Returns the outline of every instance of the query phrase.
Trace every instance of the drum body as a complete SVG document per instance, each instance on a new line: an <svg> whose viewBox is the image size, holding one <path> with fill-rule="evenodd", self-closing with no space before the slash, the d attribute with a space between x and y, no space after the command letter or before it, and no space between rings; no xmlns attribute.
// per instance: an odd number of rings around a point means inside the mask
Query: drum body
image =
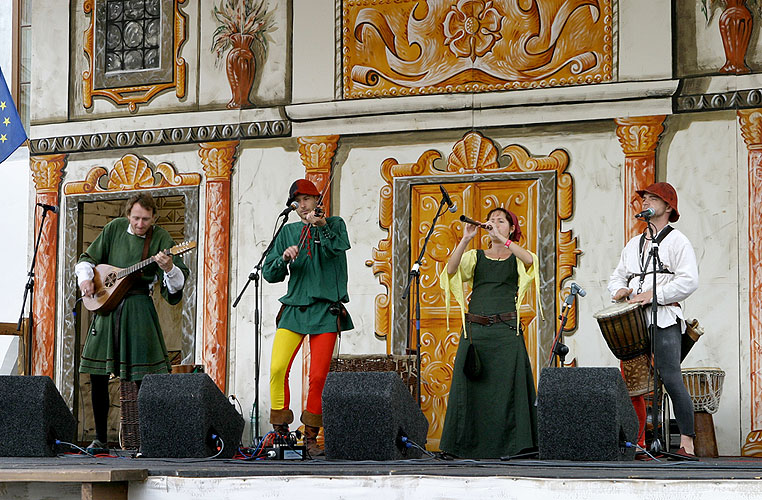
<svg viewBox="0 0 762 500"><path fill-rule="evenodd" d="M594 317L597 321L606 342L613 354L620 360L627 361L650 352L650 344L644 308L639 304L631 304L624 302L617 302L596 313Z"/></svg>
<svg viewBox="0 0 762 500"><path fill-rule="evenodd" d="M648 354L642 354L631 359L621 361L621 369L627 388L630 397L638 396L649 393L653 390L653 368Z"/></svg>
<svg viewBox="0 0 762 500"><path fill-rule="evenodd" d="M691 369L683 369L682 372L683 381L689 393L694 405L694 412L706 412L712 414L718 411L719 405L725 373L723 370L716 368L695 368Z"/></svg>

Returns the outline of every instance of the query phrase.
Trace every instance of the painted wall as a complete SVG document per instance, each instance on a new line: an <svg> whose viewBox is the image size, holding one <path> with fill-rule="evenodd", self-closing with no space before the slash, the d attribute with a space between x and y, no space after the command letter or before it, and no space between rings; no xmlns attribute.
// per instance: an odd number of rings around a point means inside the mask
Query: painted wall
<svg viewBox="0 0 762 500"><path fill-rule="evenodd" d="M131 131L280 119L290 120L292 137L242 140L231 181L231 227L230 294L232 303L269 241L277 214L281 211L290 182L305 175L296 136L342 134L334 161L333 212L346 220L353 248L348 252L350 310L357 328L342 335L340 353L364 354L385 353L385 344L374 337L374 300L384 290L365 263L386 233L378 225L381 162L390 157L401 163L415 162L425 150L434 149L446 156L465 132L475 129L502 147L517 143L535 155L545 155L560 147L570 154L569 172L575 180L574 214L561 228L572 231L582 252L573 278L589 292L579 303L578 330L567 340L579 366L619 366L602 339L592 315L610 302L605 286L624 243L623 154L613 119L617 117L668 114L657 154L657 178L674 184L680 196L681 221L676 225L693 243L700 265L700 290L686 302L686 314L698 317L707 332L684 363L685 367L718 366L726 371L725 389L715 422L721 454L737 454L749 429L748 229L747 155L734 110L673 115L673 97L678 91L678 76L712 75L725 60L714 17L708 27L694 1L664 2L660 0L616 5L616 56L615 82L588 87L344 101L335 97L342 78L337 63L336 3L332 0L303 0L272 2L278 29L251 96L256 109L225 111L230 91L223 67L216 65L210 49L214 27L210 2L187 0L181 9L189 16L187 38L181 53L188 62L188 94L181 100L170 90L134 112L99 98L91 110L82 108L81 76L85 68L81 37L88 21L79 2L34 4L33 138L120 131ZM254 397L254 366L253 289L251 285L236 309L230 309L228 393L235 393L248 420ZM110 167L130 151L154 163L169 162L181 173L203 173L196 143L70 153L64 182L82 179L94 165ZM261 430L267 430L269 360L278 298L285 293L285 284L264 284L263 332L260 356ZM294 413L299 414L300 365L291 374ZM200 187L199 243L204 240L204 182ZM71 269L59 269L59 295L71 282ZM761 60L756 34L747 60L752 67ZM723 77L724 88L733 88L737 77ZM201 341L197 339L196 360L201 361ZM61 19L60 23L45 24L45 19Z"/></svg>

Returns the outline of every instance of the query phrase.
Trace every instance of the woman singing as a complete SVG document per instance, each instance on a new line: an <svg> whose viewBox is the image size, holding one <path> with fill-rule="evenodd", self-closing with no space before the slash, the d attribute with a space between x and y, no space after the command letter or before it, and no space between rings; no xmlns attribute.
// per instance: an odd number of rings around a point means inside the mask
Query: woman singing
<svg viewBox="0 0 762 500"><path fill-rule="evenodd" d="M540 285L536 264L537 256L518 245L522 234L516 215L501 207L489 211L487 224L491 243L487 250L466 250L479 228L470 224L464 224L464 235L450 257L446 268L440 276L440 285L444 290L448 313L451 293L459 304L464 325L456 356L446 416L440 446L442 451L464 458L497 458L537 448L535 393L534 380L517 313L528 288L535 282L535 294ZM467 313L464 313L465 300L462 283L472 281L473 289ZM476 352L478 363L469 351L471 344Z"/></svg>

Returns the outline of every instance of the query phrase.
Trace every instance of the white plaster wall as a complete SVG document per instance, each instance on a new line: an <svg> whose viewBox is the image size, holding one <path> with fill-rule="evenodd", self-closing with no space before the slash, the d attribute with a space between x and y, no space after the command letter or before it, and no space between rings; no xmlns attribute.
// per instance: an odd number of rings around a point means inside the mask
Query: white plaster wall
<svg viewBox="0 0 762 500"><path fill-rule="evenodd" d="M231 303L246 284L249 276L272 238L277 216L283 210L292 180L304 177L304 170L296 150L296 140L285 140L249 141L242 151L233 176L231 194L233 214L230 281L231 279ZM249 424L255 396L255 344L254 311L255 288L252 282L237 307L230 312L230 392L234 392L242 405L247 423L243 442L248 443L251 428ZM260 276L263 298L261 314L262 324L260 343L260 432L264 434L271 429L269 422L269 378L270 358L275 330L275 318L280 306L278 298L286 294L287 282L272 284L268 283ZM301 355L295 360L291 376L291 406L296 418L295 426L301 425L298 421L301 410ZM297 221L297 217L292 214L289 222Z"/></svg>
<svg viewBox="0 0 762 500"><path fill-rule="evenodd" d="M661 0L642 0L637 2L621 1L617 2L619 19L618 30L618 47L616 47L618 61L619 81L627 81L671 78L672 74L672 4Z"/></svg>
<svg viewBox="0 0 762 500"><path fill-rule="evenodd" d="M32 30L31 53L30 124L57 122L65 122L68 118L69 92L69 59L79 60L82 53L81 45L82 35L73 35L79 42L79 51L70 50L70 38L69 27L70 11L69 2L30 2ZM81 82L76 87L81 95ZM81 80L81 70L77 75Z"/></svg>
<svg viewBox="0 0 762 500"><path fill-rule="evenodd" d="M320 102L333 100L335 95L336 53L337 38L340 34L336 29L336 2L332 0L293 0L293 28L292 39L293 61L292 103Z"/></svg>
<svg viewBox="0 0 762 500"><path fill-rule="evenodd" d="M749 422L748 398L741 405L741 388L750 384L748 352L748 298L741 290L747 274L741 271L748 260L746 222L738 214L748 206L746 185L739 182L740 174L746 172L746 153L739 150L742 143L733 111L715 114L705 119L695 119L689 116L671 117L668 123L668 147L661 156L660 180L671 182L678 190L681 219L674 225L685 233L694 246L700 273L699 290L684 303L686 316L698 318L707 331L683 363L683 368L718 367L727 372L719 411L714 417L720 454L738 454L748 432L740 422Z"/></svg>

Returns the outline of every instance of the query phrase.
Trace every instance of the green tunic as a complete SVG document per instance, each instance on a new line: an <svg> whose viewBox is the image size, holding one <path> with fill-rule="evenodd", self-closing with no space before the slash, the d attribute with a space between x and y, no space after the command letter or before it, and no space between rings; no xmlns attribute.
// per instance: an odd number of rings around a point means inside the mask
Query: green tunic
<svg viewBox="0 0 762 500"><path fill-rule="evenodd" d="M347 284L348 277L347 270L346 252L350 247L349 239L344 221L339 217L335 216L326 218L327 225L320 227L314 227L300 221L286 225L278 236L271 251L267 256L263 268L263 278L271 283L280 282L290 273L287 294L279 299L283 306L276 328L284 328L300 334L319 334L337 331L337 316L331 313L329 309L332 303L348 303ZM298 257L288 264L283 260L282 255L288 246L299 245L302 240ZM341 317L341 332L355 328L348 313Z"/></svg>
<svg viewBox="0 0 762 500"><path fill-rule="evenodd" d="M461 336L456 356L446 416L440 446L442 450L462 458L497 458L537 447L535 395L533 376L523 337L517 334L515 321L488 326L466 323L468 334L475 346L482 365L482 374L480 380L470 381L462 372L469 340ZM478 250L469 309L471 314L488 315L516 312L515 299L518 287L517 257L513 256L503 261L488 259L482 250Z"/></svg>
<svg viewBox="0 0 762 500"><path fill-rule="evenodd" d="M144 294L126 295L121 304L119 338L115 340L115 331L117 311L95 315L87 332L79 372L104 375L112 373L125 380L140 381L146 374L167 373L171 368L157 313L151 296ZM126 218L118 218L108 223L97 238L80 257L80 262L85 261L95 265L103 263L123 268L131 266L141 260L145 238L126 232L130 224ZM142 269L142 276L137 286L146 287L156 279L161 287L161 294L172 306L182 299L182 291L170 295L163 282L164 273L155 262ZM147 255L152 256L173 246L174 242L168 232L156 225ZM180 257L174 255L173 262L182 272L187 280L190 272Z"/></svg>

